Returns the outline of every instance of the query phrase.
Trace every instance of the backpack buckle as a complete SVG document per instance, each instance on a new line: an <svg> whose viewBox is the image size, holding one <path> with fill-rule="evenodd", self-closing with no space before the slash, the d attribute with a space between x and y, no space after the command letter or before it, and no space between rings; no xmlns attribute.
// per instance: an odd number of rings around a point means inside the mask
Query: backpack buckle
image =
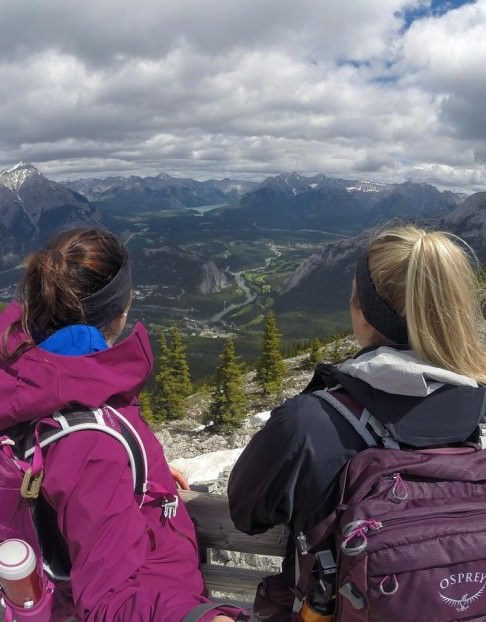
<svg viewBox="0 0 486 622"><path fill-rule="evenodd" d="M486 424L482 423L483 424L479 424L478 429L479 427L479 440L481 448L482 449L486 449Z"/></svg>
<svg viewBox="0 0 486 622"><path fill-rule="evenodd" d="M42 468L38 474L34 476L30 467L25 473L23 479L20 489L20 494L23 498L28 499L34 499L38 498L43 478L43 472Z"/></svg>
<svg viewBox="0 0 486 622"><path fill-rule="evenodd" d="M177 495L169 494L169 493L161 496L161 502L160 506L162 510L161 517L160 519L162 524L164 526L168 519L172 519L176 516L178 507L179 499Z"/></svg>
<svg viewBox="0 0 486 622"><path fill-rule="evenodd" d="M305 555L308 553L309 549L306 536L302 531L297 535L296 539L297 543L297 547L301 555Z"/></svg>

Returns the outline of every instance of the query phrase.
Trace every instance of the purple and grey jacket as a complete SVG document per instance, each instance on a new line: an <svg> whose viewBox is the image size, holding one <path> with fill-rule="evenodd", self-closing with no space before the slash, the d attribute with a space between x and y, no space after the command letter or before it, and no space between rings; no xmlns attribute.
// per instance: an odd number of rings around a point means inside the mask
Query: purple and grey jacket
<svg viewBox="0 0 486 622"><path fill-rule="evenodd" d="M58 527L67 543L71 564L71 588L77 616L85 622L180 622L189 611L208 600L199 567L194 527L182 502L175 517L162 525L160 519L160 507L146 506L139 508L134 497L132 478L125 450L119 442L107 434L86 430L68 436L48 447L45 453L43 495L56 512ZM0 357L0 390L2 397L0 412L0 431L20 423L38 420L60 409L77 404L95 409L106 403L120 410L135 428L142 439L148 458L148 479L158 489L177 494L176 486L159 442L140 416L136 398L151 372L153 358L147 332L139 322L128 337L109 349L82 356L52 354L38 347L29 348L12 364ZM12 303L0 316L0 340L11 325L19 320L21 311L18 303ZM10 332L7 344L9 352L26 338L19 328ZM205 613L199 620L207 622L220 612L235 618L239 610L223 609Z"/></svg>

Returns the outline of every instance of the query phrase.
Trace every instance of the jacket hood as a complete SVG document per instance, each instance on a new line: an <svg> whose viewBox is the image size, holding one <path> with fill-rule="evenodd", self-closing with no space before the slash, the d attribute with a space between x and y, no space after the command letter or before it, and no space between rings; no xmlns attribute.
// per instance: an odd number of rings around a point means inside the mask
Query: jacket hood
<svg viewBox="0 0 486 622"><path fill-rule="evenodd" d="M37 347L28 348L17 360L10 362L1 356L0 361L0 391L2 398L0 409L0 430L22 422L37 420L58 410L73 405L81 405L92 408L100 407L105 402L117 407L129 404L142 388L152 370L153 356L147 332L142 323L138 323L128 337L106 350L87 355L75 356L54 354ZM14 301L0 316L0 343L4 343L6 331L14 324L6 341L7 352L11 352L27 338L17 324L21 317L21 307Z"/></svg>
<svg viewBox="0 0 486 622"><path fill-rule="evenodd" d="M486 401L486 389L470 378L429 365L420 360L413 351L384 346L376 349L364 351L336 366L321 364L317 366L313 377L304 392L308 393L323 388L341 388L356 401L359 406L366 409L383 423L394 439L403 444L418 447L427 447L476 439L478 424L485 419Z"/></svg>
<svg viewBox="0 0 486 622"><path fill-rule="evenodd" d="M477 387L478 383L474 379L429 364L423 361L411 350L399 350L385 345L374 350L360 353L353 359L349 359L337 366L340 371L355 378L362 380L374 388L391 394L409 396L425 397L446 385L470 387Z"/></svg>

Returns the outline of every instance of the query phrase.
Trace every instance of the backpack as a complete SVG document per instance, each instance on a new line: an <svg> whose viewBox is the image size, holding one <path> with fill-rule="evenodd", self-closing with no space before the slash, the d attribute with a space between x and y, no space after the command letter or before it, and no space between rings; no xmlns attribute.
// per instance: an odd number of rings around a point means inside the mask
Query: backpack
<svg viewBox="0 0 486 622"><path fill-rule="evenodd" d="M65 542L55 527L54 511L39 495L42 483L42 450L50 444L71 433L82 430L98 430L109 434L121 442L126 450L133 477L134 494L141 506L147 487L147 459L141 438L127 419L111 406L106 406L93 410L76 410L59 412L36 423L27 437L23 450L19 452L14 440L8 434L0 437L0 542L9 539L20 539L30 543L36 555L38 576L42 577L43 596L40 602L30 609L22 611L2 597L2 604L6 609L5 622L14 618L19 622L27 619L38 622L46 622L50 619L54 588L54 581L69 581L70 565Z"/></svg>
<svg viewBox="0 0 486 622"><path fill-rule="evenodd" d="M301 564L296 583L292 620L332 620L336 622L408 622L415 620L433 622L486 621L486 451L486 425L479 424L479 444L467 443L433 449L402 449L388 429L365 409L357 416L330 392L326 389L313 392L344 417L369 446L349 460L340 478L340 500L334 512L308 532L297 537L297 554ZM334 615L326 617L325 612L331 598L335 600ZM306 608L317 617L304 615ZM318 603L312 608L315 596Z"/></svg>
<svg viewBox="0 0 486 622"><path fill-rule="evenodd" d="M54 618L61 619L77 620L70 595L69 581L70 563L66 544L57 529L54 510L39 495L42 483L42 450L67 435L81 430L96 430L110 435L119 441L126 450L129 464L132 472L134 495L140 508L145 503L154 503L161 508L161 520L165 521L176 515L179 497L158 489L156 485L149 490L147 457L142 440L132 424L119 412L109 405L105 405L101 408L58 412L36 423L23 446L20 456L13 438L6 435L0 436L0 541L15 538L28 542L34 550L37 560L37 573L42 579L43 596L40 602L30 609L23 609L8 602L0 590L0 602L5 608L5 622L50 622L52 613L54 589L58 596ZM206 602L198 605L187 613L182 622L196 622L210 610L225 607L241 609L232 603L220 602ZM243 609L238 615L237 620L248 620Z"/></svg>

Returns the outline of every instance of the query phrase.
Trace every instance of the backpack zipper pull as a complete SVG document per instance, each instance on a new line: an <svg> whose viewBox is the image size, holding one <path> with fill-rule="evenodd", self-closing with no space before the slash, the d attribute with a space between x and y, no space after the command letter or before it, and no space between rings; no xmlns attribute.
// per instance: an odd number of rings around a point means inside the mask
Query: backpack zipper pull
<svg viewBox="0 0 486 622"><path fill-rule="evenodd" d="M343 529L343 534L344 538L341 544L341 551L345 554L351 556L355 556L361 553L367 548L368 538L367 536L377 532L377 531L383 527L382 523L373 519L366 520L358 520L348 523Z"/></svg>
<svg viewBox="0 0 486 622"><path fill-rule="evenodd" d="M391 477L394 482L391 490L391 494L393 502L398 503L405 501L408 497L408 492L407 487L401 476L399 472L395 472Z"/></svg>

